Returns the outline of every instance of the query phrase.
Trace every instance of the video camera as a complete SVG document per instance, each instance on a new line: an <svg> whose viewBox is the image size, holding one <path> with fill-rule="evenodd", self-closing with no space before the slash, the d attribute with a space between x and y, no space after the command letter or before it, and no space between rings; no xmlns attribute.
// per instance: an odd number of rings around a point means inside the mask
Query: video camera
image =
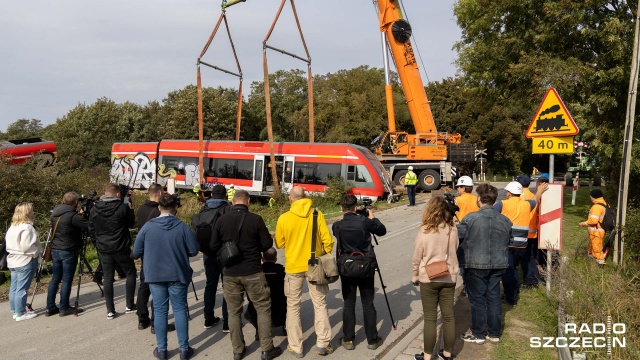
<svg viewBox="0 0 640 360"><path fill-rule="evenodd" d="M449 193L444 193L444 197L447 202L449 209L449 210L453 217L455 217L456 212L460 210L459 206L455 203L455 197L453 194Z"/></svg>
<svg viewBox="0 0 640 360"><path fill-rule="evenodd" d="M367 209L371 204L372 203L371 199L365 198L366 199L362 199L362 201L358 201L358 203L356 207L356 213L357 215L361 215L367 217L369 216L369 210Z"/></svg>
<svg viewBox="0 0 640 360"><path fill-rule="evenodd" d="M98 199L97 192L94 190L89 193L89 197L85 196L84 194L80 196L79 201L81 205L81 211L84 217L89 217L90 212L95 202Z"/></svg>

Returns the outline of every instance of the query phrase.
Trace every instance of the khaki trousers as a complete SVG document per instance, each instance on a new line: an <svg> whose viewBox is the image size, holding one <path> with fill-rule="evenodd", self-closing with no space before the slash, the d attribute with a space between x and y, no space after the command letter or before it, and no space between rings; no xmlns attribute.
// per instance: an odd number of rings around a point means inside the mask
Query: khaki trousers
<svg viewBox="0 0 640 360"><path fill-rule="evenodd" d="M303 335L300 316L300 307L303 287L306 277L306 272L302 273L286 274L285 279L284 291L287 298L287 312L286 323L289 347L294 351L298 353L303 353ZM329 289L327 285L314 285L307 282L309 292L314 308L314 325L317 338L317 347L321 348L325 348L330 344L331 334L331 327L329 321L326 303L326 295Z"/></svg>

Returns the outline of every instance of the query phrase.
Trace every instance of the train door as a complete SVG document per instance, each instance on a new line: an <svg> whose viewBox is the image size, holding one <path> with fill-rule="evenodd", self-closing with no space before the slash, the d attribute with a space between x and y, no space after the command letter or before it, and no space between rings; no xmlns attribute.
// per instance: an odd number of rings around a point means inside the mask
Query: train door
<svg viewBox="0 0 640 360"><path fill-rule="evenodd" d="M265 155L254 155L254 164L253 179L253 183L252 190L262 192L264 191L264 176L263 178L264 170L264 163Z"/></svg>
<svg viewBox="0 0 640 360"><path fill-rule="evenodd" d="M290 192L293 186L294 162L294 156L284 156L284 161L282 171L282 188L283 192L288 193Z"/></svg>

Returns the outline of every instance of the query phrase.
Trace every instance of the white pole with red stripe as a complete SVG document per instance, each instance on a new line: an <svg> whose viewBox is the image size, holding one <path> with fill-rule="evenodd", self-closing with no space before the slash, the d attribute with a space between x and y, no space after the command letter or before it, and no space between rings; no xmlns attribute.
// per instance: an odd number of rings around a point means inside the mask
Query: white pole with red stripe
<svg viewBox="0 0 640 360"><path fill-rule="evenodd" d="M562 222L563 200L563 185L549 183L548 190L543 193L540 205L539 226L538 232L539 242L539 249L547 249L547 277L546 284L547 292L550 293L551 289L551 278L552 258L551 254L553 250L561 251L562 239Z"/></svg>

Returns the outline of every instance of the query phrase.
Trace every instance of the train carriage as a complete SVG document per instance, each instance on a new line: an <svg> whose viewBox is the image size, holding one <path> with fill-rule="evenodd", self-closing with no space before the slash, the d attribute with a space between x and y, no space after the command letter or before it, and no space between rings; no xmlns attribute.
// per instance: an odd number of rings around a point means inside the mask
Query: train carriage
<svg viewBox="0 0 640 360"><path fill-rule="evenodd" d="M361 198L375 201L391 191L391 178L377 158L367 149L358 145L339 143L290 143L286 142L274 143L275 165L271 161L268 142L246 141L205 141L203 162L204 172L204 181L200 181L198 140L164 140L158 143L117 143L113 145L111 175L112 182L135 188L146 188L154 182L165 184L168 179L174 179L177 188L192 189L194 185L201 183L208 187L218 184L229 185L234 184L235 188L247 190L252 196L270 197L274 192L271 167L275 166L280 186L284 192L288 192L293 185L301 185L307 192L321 193L326 190L330 177L341 177L350 182L353 187L352 192Z"/></svg>

